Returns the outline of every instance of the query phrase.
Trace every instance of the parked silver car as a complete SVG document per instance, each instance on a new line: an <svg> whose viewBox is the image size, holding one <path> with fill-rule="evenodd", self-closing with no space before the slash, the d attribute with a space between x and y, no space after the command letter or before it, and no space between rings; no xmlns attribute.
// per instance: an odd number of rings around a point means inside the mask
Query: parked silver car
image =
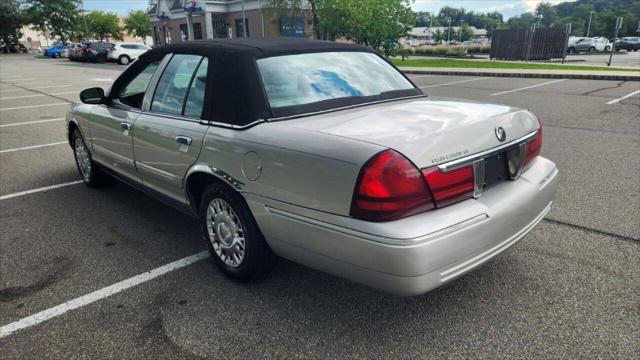
<svg viewBox="0 0 640 360"><path fill-rule="evenodd" d="M424 293L479 266L523 238L549 212L558 182L556 164L540 156L542 130L538 119L530 112L507 106L429 98L392 65L366 47L340 43L284 39L269 40L237 39L174 44L150 50L129 66L106 94L98 87L81 92L82 104L75 104L67 114L68 135L82 179L90 186L102 185L109 173L199 218L206 242L216 265L230 277L244 281L263 275L273 266L278 256L396 294L411 295Z"/></svg>

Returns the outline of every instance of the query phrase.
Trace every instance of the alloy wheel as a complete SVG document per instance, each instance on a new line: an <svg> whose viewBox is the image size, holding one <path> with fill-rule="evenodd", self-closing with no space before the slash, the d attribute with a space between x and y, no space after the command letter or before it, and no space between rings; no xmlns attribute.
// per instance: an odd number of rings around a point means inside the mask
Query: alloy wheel
<svg viewBox="0 0 640 360"><path fill-rule="evenodd" d="M75 142L74 148L77 161L78 167L84 180L88 182L91 177L91 159L88 151L84 143L81 139L77 138Z"/></svg>
<svg viewBox="0 0 640 360"><path fill-rule="evenodd" d="M224 200L220 198L213 198L207 207L206 224L210 242L216 254L222 262L231 267L235 268L241 265L245 257L246 242L245 239L245 228L234 209Z"/></svg>

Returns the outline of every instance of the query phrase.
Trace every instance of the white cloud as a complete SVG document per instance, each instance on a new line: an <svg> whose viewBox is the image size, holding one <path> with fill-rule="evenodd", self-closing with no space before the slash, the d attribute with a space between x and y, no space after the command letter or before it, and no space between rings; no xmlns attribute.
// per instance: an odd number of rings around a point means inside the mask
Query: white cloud
<svg viewBox="0 0 640 360"><path fill-rule="evenodd" d="M506 4L488 7L481 8L476 11L478 12L483 13L496 12L494 11L501 12L502 12L506 10L511 10L515 9L518 5L518 3L508 3L510 4Z"/></svg>
<svg viewBox="0 0 640 360"><path fill-rule="evenodd" d="M556 5L563 2L573 2L577 0L521 0L522 5L523 5L526 10L527 11L534 12L536 8L539 3L544 2L548 2L552 4L552 5Z"/></svg>

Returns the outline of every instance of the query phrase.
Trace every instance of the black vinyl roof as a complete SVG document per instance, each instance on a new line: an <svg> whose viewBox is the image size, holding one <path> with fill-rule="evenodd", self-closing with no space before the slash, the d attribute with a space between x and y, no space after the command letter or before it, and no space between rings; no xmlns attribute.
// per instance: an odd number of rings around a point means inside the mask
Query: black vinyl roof
<svg viewBox="0 0 640 360"><path fill-rule="evenodd" d="M305 105L293 106L285 108L271 108L267 100L259 71L256 64L256 59L291 54L323 52L353 51L375 53L372 49L359 45L326 41L319 41L291 38L238 38L230 39L201 40L179 43L157 47L144 53L113 85L117 90L149 63L144 59L160 59L166 54L191 54L205 56L214 61L209 61L206 96L207 100L203 114L203 119L239 127L245 127L263 120L301 115L313 112L330 110L342 107L407 96L423 95L421 91L416 88L396 94L363 98L342 98Z"/></svg>
<svg viewBox="0 0 640 360"><path fill-rule="evenodd" d="M268 57L286 54L297 53L332 51L349 51L374 52L371 48L365 46L347 43L342 43L330 41L308 40L304 39L280 37L282 38L238 38L226 39L200 40L178 43L154 48L150 53L157 51L162 52L172 52L176 50L185 51L214 49L230 51L235 51L239 53L250 53L257 57Z"/></svg>

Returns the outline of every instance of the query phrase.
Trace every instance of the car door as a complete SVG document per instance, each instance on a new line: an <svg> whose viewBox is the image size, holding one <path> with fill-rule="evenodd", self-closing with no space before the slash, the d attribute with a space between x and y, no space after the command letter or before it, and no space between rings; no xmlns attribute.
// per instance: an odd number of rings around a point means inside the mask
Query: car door
<svg viewBox="0 0 640 360"><path fill-rule="evenodd" d="M184 188L184 180L187 170L198 158L209 123L202 120L208 69L210 65L208 57L186 54L175 54L166 64L153 92L149 92L145 98L145 110L136 121L133 141L135 156L135 163L144 185L181 203L186 203Z"/></svg>
<svg viewBox="0 0 640 360"><path fill-rule="evenodd" d="M108 95L112 100L110 104L97 106L91 116L92 153L94 160L122 175L139 182L141 180L135 166L133 152L132 131L136 120L140 114L145 93L152 77L160 64L160 59L148 61L137 69L133 69L130 81L117 89L112 89L118 93Z"/></svg>

